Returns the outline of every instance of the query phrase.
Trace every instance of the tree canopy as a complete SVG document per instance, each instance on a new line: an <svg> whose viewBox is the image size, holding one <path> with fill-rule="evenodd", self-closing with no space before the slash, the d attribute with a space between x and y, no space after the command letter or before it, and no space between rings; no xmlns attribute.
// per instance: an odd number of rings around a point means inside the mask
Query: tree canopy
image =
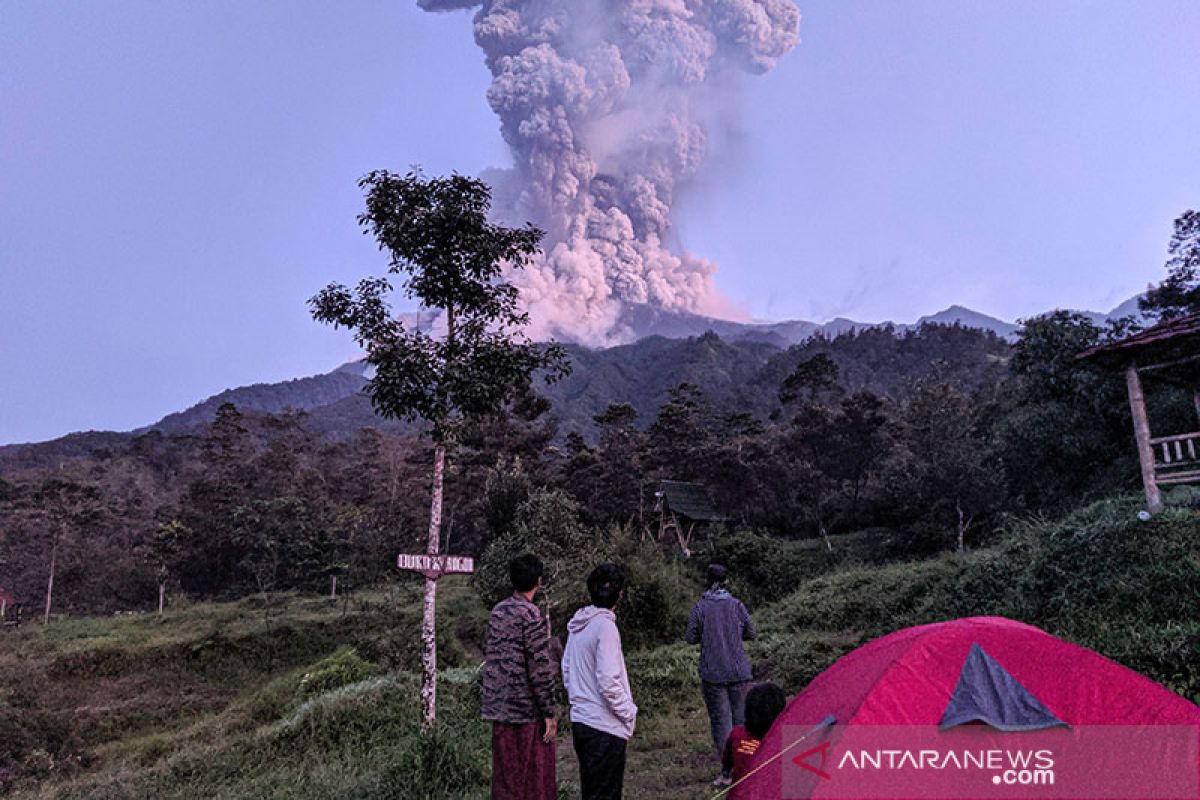
<svg viewBox="0 0 1200 800"><path fill-rule="evenodd" d="M375 170L358 183L366 192L366 211L359 216L359 223L389 255L389 274L403 274L403 295L441 313L439 337L395 317L386 299L393 288L387 277L364 278L354 290L332 283L309 301L316 320L350 329L375 370L367 389L376 410L382 417L425 420L435 440L443 441L461 419L476 419L496 412L530 384L532 373L543 368L549 381L566 373L564 352L555 345L540 346L530 342L521 330L529 316L519 308L517 287L503 279L505 268L523 268L536 253L543 233L531 225L513 229L489 222L490 190L484 182L455 174L449 177L427 178L417 170L401 175Z"/></svg>
<svg viewBox="0 0 1200 800"><path fill-rule="evenodd" d="M1156 287L1151 287L1139 302L1140 310L1163 319L1169 319L1200 312L1200 212L1188 210L1175 220L1174 232L1168 247L1169 257L1166 266L1168 277Z"/></svg>

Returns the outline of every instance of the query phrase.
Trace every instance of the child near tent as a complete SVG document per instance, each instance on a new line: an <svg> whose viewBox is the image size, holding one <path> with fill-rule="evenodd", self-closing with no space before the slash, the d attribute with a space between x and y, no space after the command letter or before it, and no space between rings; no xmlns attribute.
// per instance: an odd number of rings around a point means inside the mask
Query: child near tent
<svg viewBox="0 0 1200 800"><path fill-rule="evenodd" d="M728 775L735 788L730 798L737 798L736 783L747 774L749 764L774 721L785 708L787 699L782 689L773 683L765 682L756 685L749 690L745 702L745 724L733 728L726 742L722 759L723 775Z"/></svg>

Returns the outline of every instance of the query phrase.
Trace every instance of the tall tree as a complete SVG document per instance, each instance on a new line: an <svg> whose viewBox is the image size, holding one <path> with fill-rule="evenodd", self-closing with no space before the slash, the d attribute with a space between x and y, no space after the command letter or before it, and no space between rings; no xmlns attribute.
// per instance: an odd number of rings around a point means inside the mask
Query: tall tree
<svg viewBox="0 0 1200 800"><path fill-rule="evenodd" d="M70 537L79 533L95 523L101 512L101 495L96 487L54 477L45 479L38 487L33 498L35 506L44 514L50 533L50 549L43 621L48 624L51 615L55 580L59 564L60 550L70 542Z"/></svg>
<svg viewBox="0 0 1200 800"><path fill-rule="evenodd" d="M966 535L974 522L998 510L1005 499L1004 468L981 426L978 410L967 395L952 384L936 383L923 386L901 413L899 445L891 460L883 480L895 503L907 516L922 521L915 527L922 532L927 528L938 545L951 541L959 552L965 549Z"/></svg>
<svg viewBox="0 0 1200 800"><path fill-rule="evenodd" d="M643 459L645 436L635 425L637 413L633 406L627 403L610 403L605 410L593 417L593 422L600 429L597 468L592 476L592 496L589 502L598 522L627 522L636 517L641 521L643 486Z"/></svg>
<svg viewBox="0 0 1200 800"><path fill-rule="evenodd" d="M182 543L187 537L187 529L179 520L172 520L161 524L155 529L148 546L146 557L154 569L158 588L158 615L162 615L164 611L167 585L170 579L173 569L177 568Z"/></svg>
<svg viewBox="0 0 1200 800"><path fill-rule="evenodd" d="M888 406L884 399L868 390L855 393L843 399L837 411L830 417L828 427L812 429L811 434L817 439L812 462L830 478L841 482L848 488L850 496L849 516L851 524L857 525L860 500L869 479L894 444L894 435L888 414ZM802 418L798 417L799 428L804 431Z"/></svg>
<svg viewBox="0 0 1200 800"><path fill-rule="evenodd" d="M808 404L816 403L821 392L835 389L838 385L839 368L836 362L826 353L819 353L800 362L782 382L779 392L779 401L785 405L806 397Z"/></svg>
<svg viewBox="0 0 1200 800"><path fill-rule="evenodd" d="M235 511L251 500L258 480L254 467L255 447L241 414L233 404L225 403L219 408L202 442L203 473L189 484L182 499L179 517L187 534L178 541L184 558L190 566L179 573L179 578L184 590L204 595L229 594L239 592L240 564L244 554L233 533L236 529Z"/></svg>
<svg viewBox="0 0 1200 800"><path fill-rule="evenodd" d="M359 224L376 239L381 250L389 254L389 273L405 276L400 287L404 296L440 313L441 335L436 337L395 317L386 301L393 287L387 278L364 278L354 290L332 283L309 301L316 320L350 329L375 371L366 389L377 412L383 417L424 421L435 444L427 549L433 555L440 549L446 447L464 421L477 420L498 412L506 402L530 386L533 373L541 368L549 381L567 373L565 354L557 345L535 346L522 332L529 316L519 308L517 288L503 279L504 268L524 268L536 253L543 233L531 225L513 229L489 222L490 190L484 182L455 174L447 178L427 178L417 170L401 175L375 170L358 183L366 194L366 211L359 216ZM433 726L436 703L435 581L427 580L424 600L422 705L425 730Z"/></svg>
<svg viewBox="0 0 1200 800"><path fill-rule="evenodd" d="M1075 357L1078 353L1103 341L1104 331L1080 313L1061 310L1024 321L1010 361L1010 375L997 404L996 440L1005 466L1010 490L1024 505L1040 509L1075 501L1086 494L1105 494L1120 490L1137 471L1131 465L1130 429L1124 386L1120 376Z"/></svg>
<svg viewBox="0 0 1200 800"><path fill-rule="evenodd" d="M1139 300L1139 307L1143 311L1163 319L1169 319L1200 312L1200 211L1186 210L1174 223L1174 231L1168 249L1170 257L1166 264L1168 275L1163 283L1149 289L1144 297Z"/></svg>
<svg viewBox="0 0 1200 800"><path fill-rule="evenodd" d="M657 477L684 480L698 480L704 477L704 457L710 444L711 407L699 387L685 381L668 391L668 400L660 407L657 417L648 430L646 463Z"/></svg>

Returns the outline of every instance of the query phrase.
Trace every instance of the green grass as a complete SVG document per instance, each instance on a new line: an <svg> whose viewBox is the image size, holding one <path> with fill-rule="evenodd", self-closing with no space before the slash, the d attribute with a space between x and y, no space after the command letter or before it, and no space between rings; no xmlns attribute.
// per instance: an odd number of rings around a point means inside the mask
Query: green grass
<svg viewBox="0 0 1200 800"><path fill-rule="evenodd" d="M418 584L409 583L362 594L348 604L291 595L221 604L181 604L163 616L67 619L0 633L0 765L17 773L0 791L20 800L169 798L485 798L490 770L489 727L478 718L476 675L487 611L463 577L444 579L439 590L440 726L435 737L418 735L417 673ZM1200 513L1176 508L1146 524L1136 520L1133 498L1094 504L1060 520L1016 522L986 550L876 566L842 562L813 577L806 563L787 596L753 611L762 635L749 648L758 673L794 693L844 653L870 639L904 626L968 615L997 614L1027 621L1114 658L1194 700L1200 695ZM627 797L708 798L715 769L696 669L696 650L677 641L627 653L634 695L642 710L629 754ZM577 796L578 772L567 734L559 744L560 797ZM782 584L789 576L772 566L771 576ZM663 633L629 639L670 639Z"/></svg>

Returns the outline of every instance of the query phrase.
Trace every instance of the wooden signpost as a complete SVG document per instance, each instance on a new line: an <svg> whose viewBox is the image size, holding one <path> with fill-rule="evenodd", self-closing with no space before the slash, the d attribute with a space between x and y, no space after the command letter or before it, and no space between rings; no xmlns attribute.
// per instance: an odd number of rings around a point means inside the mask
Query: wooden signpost
<svg viewBox="0 0 1200 800"><path fill-rule="evenodd" d="M418 554L420 555L400 554L397 561L397 567L402 570L417 572L425 575L427 579L436 580L444 574L468 574L473 572L473 558L465 556L440 555Z"/></svg>
<svg viewBox="0 0 1200 800"><path fill-rule="evenodd" d="M397 569L421 573L426 578L425 599L422 627L423 658L422 683L421 693L423 710L423 731L432 730L436 717L436 686L437 678L436 655L436 581L445 574L468 574L474 571L472 557L435 554L400 554L397 559Z"/></svg>

